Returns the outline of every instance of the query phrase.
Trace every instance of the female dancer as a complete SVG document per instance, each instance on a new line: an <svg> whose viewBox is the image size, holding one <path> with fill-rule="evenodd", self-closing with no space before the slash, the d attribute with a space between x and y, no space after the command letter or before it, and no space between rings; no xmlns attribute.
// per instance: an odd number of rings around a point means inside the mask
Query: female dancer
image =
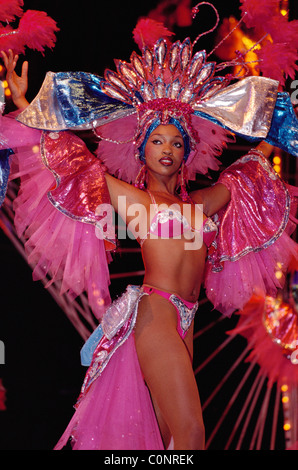
<svg viewBox="0 0 298 470"><path fill-rule="evenodd" d="M251 286L276 288L277 281L271 279L276 261L283 251L282 262L287 263L296 249L285 231L289 217L289 196L287 191L269 168L266 159L271 153L272 145L263 142L233 169L225 173L218 183L206 189L186 194L184 182L186 164L190 154L201 143L190 122L192 111L181 99L165 98L160 100L148 100L143 108L139 107L139 134L136 139L140 159L143 163L135 186L106 173L101 166L112 206L126 222L140 244L145 267L144 283L140 288L129 287L126 293L112 304L104 315L102 323L88 341L92 355L74 416L56 448L61 448L72 436L74 449L155 449L168 448L171 437L175 449L204 449L204 428L199 395L192 367L193 320L198 306L197 301L206 270L206 257L209 252L209 264L219 271L218 265L224 261L237 261L247 254L252 254L250 271L255 271L250 280L240 261L233 273L227 268L228 288L232 289L231 280L237 278L239 283L233 288L243 290L239 277L245 280L246 298L252 294ZM59 185L63 187L63 176L58 167L69 155L64 139L72 143L72 155L78 151L89 157L88 151L77 137L59 131L54 136L52 131L43 135L47 165L52 171L60 176ZM28 116L36 115L35 101L28 108L25 98L26 66L20 78L15 73L16 57L11 53L2 55L8 72L7 77L16 105L25 109L20 120L30 125ZM241 234L238 240L223 240L222 227L236 218L239 225L248 224L247 235L258 223L259 238L243 248ZM219 274L218 281L211 281L209 287L210 298L219 295L218 305L232 305L225 297L243 295L235 292L222 294L222 278ZM218 241L222 248L225 243L234 249L237 244L238 255L227 257L225 253L214 261L214 254ZM263 199L272 193L272 189L283 199L277 209ZM218 132L221 143L226 139L226 130L216 130L218 125L209 123L209 132L214 135ZM252 182L258 187L252 197L257 199L255 213L250 215ZM216 214L221 214L221 228L210 218ZM55 163L52 156L55 151L61 160ZM116 143L100 134L104 142ZM259 251L267 249L266 255L258 257ZM56 206L61 210L61 199L56 199ZM238 191L235 199L235 184L241 187ZM262 180L261 189L255 174ZM265 269L258 267L260 258ZM276 214L273 226L270 216ZM264 229L264 218L269 221ZM69 173L78 171L69 167ZM136 206L139 210L136 224ZM160 86L160 81L156 80L156 87ZM263 212L263 220L257 220ZM245 192L246 200L240 199Z"/></svg>

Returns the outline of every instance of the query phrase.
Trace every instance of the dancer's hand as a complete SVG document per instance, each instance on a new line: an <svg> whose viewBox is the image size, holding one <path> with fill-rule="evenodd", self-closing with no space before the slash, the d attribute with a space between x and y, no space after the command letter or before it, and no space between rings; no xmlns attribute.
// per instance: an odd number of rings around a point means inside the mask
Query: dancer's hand
<svg viewBox="0 0 298 470"><path fill-rule="evenodd" d="M18 55L15 55L10 48L7 55L3 50L1 53L7 72L6 77L8 84L10 90L12 95L12 99L14 103L18 109L22 109L28 106L28 102L25 97L28 87L28 61L23 62L21 76L18 76L15 71L15 69L18 59Z"/></svg>

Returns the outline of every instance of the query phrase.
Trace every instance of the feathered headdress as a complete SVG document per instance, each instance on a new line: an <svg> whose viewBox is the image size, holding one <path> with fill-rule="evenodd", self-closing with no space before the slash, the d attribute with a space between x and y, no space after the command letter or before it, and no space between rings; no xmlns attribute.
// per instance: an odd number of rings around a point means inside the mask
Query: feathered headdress
<svg viewBox="0 0 298 470"><path fill-rule="evenodd" d="M59 30L54 20L48 16L46 12L31 10L23 11L23 0L0 0L0 21L2 24L0 27L0 50L7 51L11 49L17 54L24 53L26 47L37 50L43 54L46 47L53 48L56 41L55 33ZM16 18L20 18L18 28L14 30L9 23L15 20Z"/></svg>
<svg viewBox="0 0 298 470"><path fill-rule="evenodd" d="M116 60L116 71L106 70L104 75L105 81L101 81L101 91L115 100L119 100L131 107L137 113L117 121L117 127L113 122L96 128L96 133L101 139L99 146L99 156L113 173L117 173L119 177L128 181L133 181L135 175L140 168L139 156L143 161L144 143L151 132L158 124L174 123L179 129L181 134L189 136L189 147L186 151L186 165L189 179L195 179L196 173L207 173L208 169L218 169L219 163L216 157L220 155L231 134L218 124L226 111L213 114L214 122L203 120L207 104L231 83L238 75L227 74L223 77L216 74L225 68L236 65L246 68L242 55L238 55L235 59L227 63L218 64L208 61L209 54L204 51L194 52L194 47L200 37L216 29L219 22L219 15L214 6L207 2L200 2L193 10L193 19L197 14L201 5L211 6L216 14L216 23L213 28L198 36L193 42L188 38L182 42L178 41L171 43L172 34L160 23L150 19L141 19L132 34L142 52L141 57L134 52L130 58L130 63ZM245 94L251 87L251 82L241 90L237 87L236 93ZM136 158L134 162L125 157L134 152ZM115 149L115 144L122 142L121 151ZM245 135L245 124L240 126ZM237 126L232 130L240 130ZM134 127L135 133L131 134ZM234 98L230 97L234 104Z"/></svg>
<svg viewBox="0 0 298 470"><path fill-rule="evenodd" d="M48 73L42 88L31 104L18 118L23 124L46 130L93 129L99 138L98 154L111 173L128 182L133 182L142 167L142 145L155 125L173 123L190 139L185 166L188 172L187 179L195 179L196 173L207 173L208 169L218 169L219 163L216 157L220 155L225 144L230 138L231 132L253 141L270 138L269 142L288 151L298 151L293 147L298 131L297 117L291 114L288 96L278 96L278 81L258 76L240 77L240 72L223 74L224 68L237 65L246 70L244 56L240 53L231 61L218 64L208 60L212 52L208 54L204 51L195 52L194 48L200 37L216 29L220 18L215 7L207 2L201 2L192 9L194 18L202 5L211 6L216 15L216 22L213 28L197 36L193 42L188 38L183 41L170 42L171 33L159 24L150 20L150 33L148 37L148 21L142 19L133 33L141 47L141 56L133 51L129 62L115 60L116 71L105 70L104 78L81 72ZM279 130L286 127L279 121L287 119L289 136L279 134Z"/></svg>

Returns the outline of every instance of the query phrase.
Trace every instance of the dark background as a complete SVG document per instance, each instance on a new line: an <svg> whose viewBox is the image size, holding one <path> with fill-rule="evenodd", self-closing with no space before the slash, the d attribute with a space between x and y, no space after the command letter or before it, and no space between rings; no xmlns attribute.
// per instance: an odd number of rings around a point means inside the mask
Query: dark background
<svg viewBox="0 0 298 470"><path fill-rule="evenodd" d="M78 395L85 371L80 364L79 352L83 341L64 313L39 282L33 282L30 268L3 233L0 231L0 255L1 259L0 284L0 339L5 345L5 365L0 365L0 376L7 391L6 410L0 412L0 450L51 450L58 440L73 413L73 405ZM27 97L30 101L36 94L41 85L47 71L72 71L81 70L101 75L106 67L113 68L113 58L128 60L132 50L138 50L132 39L132 32L139 16L145 16L159 2L141 0L138 4L120 1L104 2L95 0L82 2L49 0L35 1L25 0L25 9L45 10L56 21L60 30L57 35L57 43L53 51L47 50L44 57L39 53L28 50L26 57L29 62L29 89ZM224 330L232 328L236 320L232 320L222 329L215 329L198 349L200 356L194 360L201 361L210 353L215 344L219 344L225 337ZM193 40L198 33L213 25L214 14L202 9L201 23L197 18L193 27L186 32L183 28L177 30L177 39L182 39L188 34ZM111 268L114 273L142 269L140 257L132 256L117 258ZM224 357L209 374L207 371L198 385L205 398L216 381L216 370L221 371L229 365ZM232 14L239 17L238 2L234 0L217 1L213 1L222 17ZM219 318L206 304L202 309L197 327L206 325L210 320ZM141 278L112 281L111 290L112 296L116 296L128 282L140 284ZM227 353L230 361L242 350L245 341L239 339ZM207 433L220 410L215 407L207 420ZM212 49L214 39L212 35L202 41L201 48ZM281 449L284 445L282 433L278 444ZM219 439L214 448L221 449L223 445ZM292 13L298 7L293 3ZM223 433L229 433L229 427Z"/></svg>

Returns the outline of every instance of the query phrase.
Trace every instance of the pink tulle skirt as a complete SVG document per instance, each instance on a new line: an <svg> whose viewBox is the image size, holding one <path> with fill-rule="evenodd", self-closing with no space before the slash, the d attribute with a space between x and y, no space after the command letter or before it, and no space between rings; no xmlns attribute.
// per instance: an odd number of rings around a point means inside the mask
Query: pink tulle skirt
<svg viewBox="0 0 298 470"><path fill-rule="evenodd" d="M63 435L55 447L55 451L63 448L71 437L73 450L164 450L163 444L152 404L149 392L144 382L137 356L133 333L114 354L103 372L94 382L86 395L79 405Z"/></svg>

